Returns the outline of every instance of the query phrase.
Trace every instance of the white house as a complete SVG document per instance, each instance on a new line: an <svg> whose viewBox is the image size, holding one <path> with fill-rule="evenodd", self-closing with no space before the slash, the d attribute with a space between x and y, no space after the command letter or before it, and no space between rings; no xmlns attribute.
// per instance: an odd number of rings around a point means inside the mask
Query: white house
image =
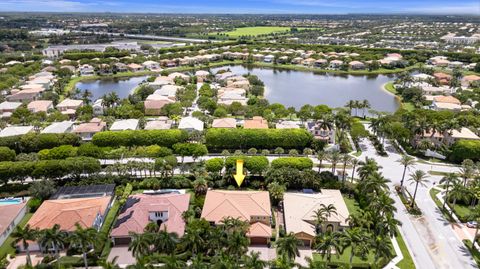
<svg viewBox="0 0 480 269"><path fill-rule="evenodd" d="M127 119L125 120L118 120L114 122L110 128L110 131L116 131L133 130L137 130L139 126L139 120L137 119Z"/></svg>
<svg viewBox="0 0 480 269"><path fill-rule="evenodd" d="M204 123L200 120L196 118L192 117L186 117L181 119L179 124L178 129L180 129L188 131L203 131L204 127Z"/></svg>
<svg viewBox="0 0 480 269"><path fill-rule="evenodd" d="M74 122L70 121L64 121L60 122L55 122L50 125L46 127L40 132L43 133L68 133L72 132Z"/></svg>

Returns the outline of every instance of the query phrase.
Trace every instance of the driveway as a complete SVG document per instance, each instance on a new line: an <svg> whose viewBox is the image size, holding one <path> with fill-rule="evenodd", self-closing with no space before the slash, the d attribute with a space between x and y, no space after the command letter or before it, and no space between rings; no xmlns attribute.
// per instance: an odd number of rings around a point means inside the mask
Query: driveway
<svg viewBox="0 0 480 269"><path fill-rule="evenodd" d="M133 257L132 253L128 250L128 246L114 246L116 247L112 247L111 251L108 257L108 261L112 261L115 257L118 257L116 262L120 267L124 268L128 266L136 263L136 259Z"/></svg>
<svg viewBox="0 0 480 269"><path fill-rule="evenodd" d="M275 248L270 248L267 246L252 246L248 247L248 253L252 252L259 252L260 254L260 260L267 261L275 260L276 258L276 252Z"/></svg>
<svg viewBox="0 0 480 269"><path fill-rule="evenodd" d="M306 260L307 256L308 257L313 259L313 253L311 248L299 247L300 256L298 257L296 257L295 262L301 265L302 266L307 266L308 264Z"/></svg>

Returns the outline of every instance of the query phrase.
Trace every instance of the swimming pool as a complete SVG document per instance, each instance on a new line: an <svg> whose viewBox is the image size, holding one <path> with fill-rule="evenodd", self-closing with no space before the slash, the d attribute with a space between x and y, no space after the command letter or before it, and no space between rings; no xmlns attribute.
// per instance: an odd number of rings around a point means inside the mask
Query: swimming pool
<svg viewBox="0 0 480 269"><path fill-rule="evenodd" d="M21 199L19 198L7 198L5 199L0 199L0 206L5 205L10 205L17 204L21 203Z"/></svg>

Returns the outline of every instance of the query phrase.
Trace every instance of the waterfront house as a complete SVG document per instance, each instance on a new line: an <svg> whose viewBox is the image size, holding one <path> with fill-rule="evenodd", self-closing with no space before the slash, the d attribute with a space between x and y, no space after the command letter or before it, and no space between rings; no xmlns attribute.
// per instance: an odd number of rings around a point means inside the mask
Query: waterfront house
<svg viewBox="0 0 480 269"><path fill-rule="evenodd" d="M432 103L432 107L433 109L438 111L443 110L448 110L459 111L462 109L461 102L456 98L452 96L434 96L433 99Z"/></svg>
<svg viewBox="0 0 480 269"><path fill-rule="evenodd" d="M463 126L460 130L456 130L456 129L445 131L444 136L444 143L449 146L453 145L456 141L461 140L480 140L480 137L478 136L468 128L464 127Z"/></svg>
<svg viewBox="0 0 480 269"><path fill-rule="evenodd" d="M287 233L294 233L296 238L302 242L304 246L311 247L317 234L329 231L333 232L342 231L348 228L348 224L349 212L345 202L339 190L327 189L321 189L319 193L308 193L286 192L283 197L284 211L285 229ZM336 213L329 215L325 221L319 226L316 225L316 216L315 212L319 209L330 204L334 205L336 209Z"/></svg>
<svg viewBox="0 0 480 269"><path fill-rule="evenodd" d="M173 81L177 78L179 78L184 80L188 82L190 80L190 76L187 75L182 73L176 72L174 72L168 75L168 77Z"/></svg>
<svg viewBox="0 0 480 269"><path fill-rule="evenodd" d="M183 89L184 88L179 86L173 85L171 85L167 84L169 85L164 85L153 93L154 95L158 95L166 97L174 101L176 101L176 95L179 90Z"/></svg>
<svg viewBox="0 0 480 269"><path fill-rule="evenodd" d="M153 194L138 194L129 196L119 215L110 235L114 245L128 245L131 241L131 233L142 234L146 226L152 222L157 224L161 230L165 230L170 233L176 233L179 237L183 236L185 229L185 222L182 216L183 213L188 210L190 198L190 194L171 193L165 194Z"/></svg>
<svg viewBox="0 0 480 269"><path fill-rule="evenodd" d="M150 70L155 71L161 70L160 65L159 63L154 61L149 60L144 62L143 61L142 66L145 68Z"/></svg>
<svg viewBox="0 0 480 269"><path fill-rule="evenodd" d="M107 124L98 118L93 118L90 122L86 123L82 123L75 127L73 131L73 133L74 133L78 134L81 138L82 140L86 141L90 141L95 133L101 132L106 130L107 126Z"/></svg>
<svg viewBox="0 0 480 269"><path fill-rule="evenodd" d="M327 125L322 123L322 121L318 121L314 122L306 122L305 125L306 129L313 135L314 139L318 139L327 142L325 143L333 144L335 141L335 132L333 127Z"/></svg>
<svg viewBox="0 0 480 269"><path fill-rule="evenodd" d="M113 71L116 72L127 72L128 70L128 68L126 64L118 62L118 63L113 64Z"/></svg>
<svg viewBox="0 0 480 269"><path fill-rule="evenodd" d="M93 111L93 115L95 116L99 116L103 115L104 111L103 99L97 99L92 105Z"/></svg>
<svg viewBox="0 0 480 269"><path fill-rule="evenodd" d="M331 62L330 60L329 67L333 69L337 69L341 67L343 65L343 61L339 60L332 60Z"/></svg>
<svg viewBox="0 0 480 269"><path fill-rule="evenodd" d="M352 61L350 62L349 63L349 68L353 70L358 70L365 69L365 64L363 62L357 61Z"/></svg>
<svg viewBox="0 0 480 269"><path fill-rule="evenodd" d="M317 59L314 63L314 67L320 68L325 67L328 65L328 61L325 59Z"/></svg>
<svg viewBox="0 0 480 269"><path fill-rule="evenodd" d="M266 63L272 63L274 61L275 57L276 56L271 55L267 55L265 56L263 61Z"/></svg>
<svg viewBox="0 0 480 269"><path fill-rule="evenodd" d="M95 74L95 70L93 66L86 64L79 66L79 71L81 76L91 76Z"/></svg>
<svg viewBox="0 0 480 269"><path fill-rule="evenodd" d="M127 65L128 70L132 72L137 72L145 70L143 69L145 68L141 65L135 63L131 63Z"/></svg>
<svg viewBox="0 0 480 269"><path fill-rule="evenodd" d="M237 218L250 224L250 227L247 235L252 245L267 245L272 235L271 223L272 219L272 214L269 193L266 191L238 191L216 190L208 190L206 195L201 217L207 220L213 225L221 225L222 220L228 217Z"/></svg>
<svg viewBox="0 0 480 269"><path fill-rule="evenodd" d="M68 98L57 104L56 108L63 114L70 115L68 116L73 117L75 114L77 109L81 107L83 105L83 101L81 100L77 100Z"/></svg>

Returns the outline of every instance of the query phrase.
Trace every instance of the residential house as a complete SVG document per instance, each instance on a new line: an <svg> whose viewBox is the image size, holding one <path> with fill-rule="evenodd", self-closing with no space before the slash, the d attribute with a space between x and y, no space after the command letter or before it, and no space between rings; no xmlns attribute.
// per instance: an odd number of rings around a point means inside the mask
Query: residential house
<svg viewBox="0 0 480 269"><path fill-rule="evenodd" d="M476 75L466 75L468 76L464 76L461 81L462 86L466 88L470 87L472 83L478 81L480 82L480 76Z"/></svg>
<svg viewBox="0 0 480 269"><path fill-rule="evenodd" d="M90 76L95 75L95 70L93 66L86 64L79 66L79 71L81 76Z"/></svg>
<svg viewBox="0 0 480 269"><path fill-rule="evenodd" d="M179 124L178 129L189 131L189 132L194 131L203 131L204 129L204 125L203 121L193 117L185 117L181 119Z"/></svg>
<svg viewBox="0 0 480 269"><path fill-rule="evenodd" d="M126 64L118 62L118 63L113 64L113 71L116 72L127 72L128 70L128 68Z"/></svg>
<svg viewBox="0 0 480 269"><path fill-rule="evenodd" d="M339 190L327 189L321 189L320 193L302 193L286 192L283 197L284 211L285 229L287 233L294 233L297 239L301 240L304 246L311 247L317 234L329 231L335 232L344 230L348 228L348 224L349 212L341 193ZM320 226L316 226L316 211L321 208L330 204L336 207L336 213L332 213Z"/></svg>
<svg viewBox="0 0 480 269"><path fill-rule="evenodd" d="M128 70L130 70L132 72L137 72L145 70L143 69L145 68L141 65L135 63L131 63L127 65Z"/></svg>
<svg viewBox="0 0 480 269"><path fill-rule="evenodd" d="M290 121L281 121L283 122L276 123L276 129L296 129L300 128L298 122Z"/></svg>
<svg viewBox="0 0 480 269"><path fill-rule="evenodd" d="M63 114L70 115L68 116L73 117L75 114L77 109L81 107L83 105L83 101L81 100L77 100L68 98L57 104L56 108Z"/></svg>
<svg viewBox="0 0 480 269"><path fill-rule="evenodd" d="M53 107L53 102L49 100L36 100L38 101L33 101L28 104L27 107L32 113L43 112L47 112L55 107Z"/></svg>
<svg viewBox="0 0 480 269"><path fill-rule="evenodd" d="M137 119L126 119L124 120L118 120L114 122L110 128L110 131L118 131L133 130L137 130L139 127L139 120Z"/></svg>
<svg viewBox="0 0 480 269"><path fill-rule="evenodd" d="M226 79L226 83L228 88L240 88L245 90L249 90L250 88L250 84L248 79L242 76L233 76Z"/></svg>
<svg viewBox="0 0 480 269"><path fill-rule="evenodd" d="M63 121L61 122L55 122L46 127L40 132L43 133L58 133L56 134L65 133L69 133L73 131L73 126L74 122L70 121Z"/></svg>
<svg viewBox="0 0 480 269"><path fill-rule="evenodd" d="M153 94L148 96L146 100L144 102L145 111L145 115L159 115L161 114L161 110L165 105L170 104L175 102L167 97Z"/></svg>
<svg viewBox="0 0 480 269"><path fill-rule="evenodd" d="M157 95L164 96L174 101L176 100L176 95L179 90L183 89L184 88L179 86L173 85L165 85L160 88L160 89L157 90L152 94Z"/></svg>
<svg viewBox="0 0 480 269"><path fill-rule="evenodd" d="M99 65L98 66L98 74L103 75L110 75L114 72L113 71L110 65L106 64L101 64Z"/></svg>
<svg viewBox="0 0 480 269"><path fill-rule="evenodd" d="M99 116L103 115L104 111L103 99L97 99L92 105L93 111L93 115L95 116Z"/></svg>
<svg viewBox="0 0 480 269"><path fill-rule="evenodd" d="M202 212L201 217L205 219L214 225L221 225L222 220L228 217L237 218L250 224L249 230L247 234L252 245L267 245L272 235L271 223L272 219L272 214L269 193L266 191L238 191L216 190L208 190L205 200Z"/></svg>
<svg viewBox="0 0 480 269"><path fill-rule="evenodd" d="M363 62L357 61L352 61L350 62L349 63L349 68L353 70L358 70L365 69L365 64Z"/></svg>
<svg viewBox="0 0 480 269"><path fill-rule="evenodd" d="M230 105L234 102L237 102L243 105L247 105L246 91L245 89L239 88L221 88L218 90L217 97L218 95L217 103L220 104Z"/></svg>
<svg viewBox="0 0 480 269"><path fill-rule="evenodd" d="M306 122L305 125L306 129L313 135L314 139L318 139L326 142L327 143L331 144L335 143L335 133L334 128L325 124L324 125L322 121L318 121L314 122Z"/></svg>
<svg viewBox="0 0 480 269"><path fill-rule="evenodd" d="M0 137L4 137L17 136L24 135L30 132L34 131L34 126L10 126L6 127L0 131Z"/></svg>
<svg viewBox="0 0 480 269"><path fill-rule="evenodd" d="M156 120L150 121L147 122L144 129L147 130L162 130L171 129L172 124L172 120L171 120L167 117L158 117Z"/></svg>
<svg viewBox="0 0 480 269"><path fill-rule="evenodd" d="M153 88L154 89L158 89L166 85L173 85L175 84L172 78L165 76L160 76L156 78L155 81L149 83L149 86Z"/></svg>
<svg viewBox="0 0 480 269"><path fill-rule="evenodd" d="M24 201L20 201L16 204L12 204L0 205L0 245L4 244L10 234L20 222L25 215L27 210L27 204L26 200Z"/></svg>
<svg viewBox="0 0 480 269"><path fill-rule="evenodd" d="M438 111L445 110L450 110L459 111L462 109L461 102L456 98L452 96L434 96L433 98L432 107L433 109Z"/></svg>
<svg viewBox="0 0 480 269"><path fill-rule="evenodd" d="M131 233L135 233L139 234L143 233L146 226L152 222L158 224L161 230L165 230L170 233L174 233L181 237L184 233L186 225L182 215L189 207L190 194L170 193L168 194L141 194L131 195L126 201L110 234L114 245L127 245L132 241Z"/></svg>
<svg viewBox="0 0 480 269"><path fill-rule="evenodd" d="M176 78L180 78L186 81L189 81L190 80L190 76L187 75L182 73L176 72L174 72L168 75L168 76L173 82L175 79Z"/></svg>
<svg viewBox="0 0 480 269"><path fill-rule="evenodd" d="M159 63L154 61L149 60L144 62L143 61L142 66L146 69L150 69L148 70L156 71L161 70L160 65Z"/></svg>
<svg viewBox="0 0 480 269"><path fill-rule="evenodd" d="M0 104L0 117L3 118L9 118L14 111L22 105L22 103L20 102L15 102L5 101L1 103Z"/></svg>
<svg viewBox="0 0 480 269"><path fill-rule="evenodd" d="M106 130L107 126L107 124L98 118L93 118L90 122L86 123L82 123L78 125L78 126L74 128L73 133L75 133L79 135L84 141L90 141L95 133L101 132Z"/></svg>
<svg viewBox="0 0 480 269"><path fill-rule="evenodd" d="M332 60L331 62L330 60L329 67L333 69L337 69L341 67L343 65L343 61L339 60Z"/></svg>
<svg viewBox="0 0 480 269"><path fill-rule="evenodd" d="M38 99L41 95L44 90L43 88L31 88L33 89L20 90L16 90L16 89L11 91L11 95L7 96L6 99L12 102L23 102L25 103L33 101Z"/></svg>
<svg viewBox="0 0 480 269"><path fill-rule="evenodd" d="M272 63L274 61L275 57L274 55L267 55L265 56L263 61L266 63Z"/></svg>
<svg viewBox="0 0 480 269"><path fill-rule="evenodd" d="M221 118L217 119L214 119L212 124L212 128L236 128L237 124L236 120L233 118Z"/></svg>
<svg viewBox="0 0 480 269"><path fill-rule="evenodd" d="M320 68L325 67L328 65L328 61L325 59L317 59L314 63L314 67Z"/></svg>
<svg viewBox="0 0 480 269"><path fill-rule="evenodd" d="M244 121L244 129L268 129L268 123L266 120L259 116L255 116L251 119L247 120Z"/></svg>
<svg viewBox="0 0 480 269"><path fill-rule="evenodd" d="M450 81L452 78L452 76L448 74L440 72L437 72L433 74L433 75L438 82L443 85L448 85Z"/></svg>
<svg viewBox="0 0 480 269"><path fill-rule="evenodd" d="M480 137L478 136L468 128L464 127L463 126L460 130L456 130L456 129L444 132L444 143L449 146L453 145L456 141L461 140L480 140Z"/></svg>
<svg viewBox="0 0 480 269"><path fill-rule="evenodd" d="M207 71L203 70L199 70L195 72L195 76L197 77L197 81L199 82L203 82L207 81L210 75L211 74Z"/></svg>

